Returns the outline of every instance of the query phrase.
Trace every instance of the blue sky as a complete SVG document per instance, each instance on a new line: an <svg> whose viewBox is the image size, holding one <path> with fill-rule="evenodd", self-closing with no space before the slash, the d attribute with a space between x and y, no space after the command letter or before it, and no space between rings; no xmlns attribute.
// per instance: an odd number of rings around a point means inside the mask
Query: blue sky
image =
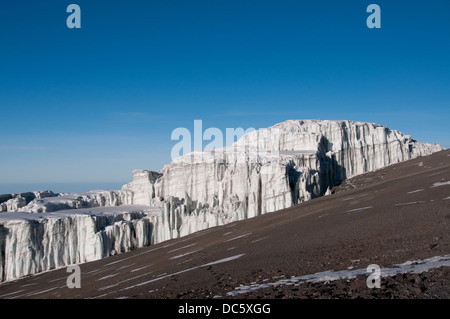
<svg viewBox="0 0 450 319"><path fill-rule="evenodd" d="M290 119L344 119L375 122L406 133L421 141L438 143L450 148L449 126L450 112L450 1L320 0L316 1L284 0L272 1L198 0L63 1L59 0L43 1L3 0L0 5L0 184L37 183L124 183L130 181L132 169L159 169L170 160L170 151L175 142L169 138L176 127L193 128L194 119L202 119L204 127L225 127L262 128ZM381 6L382 29L368 29L366 8L372 2ZM81 29L68 29L66 7L74 2L81 7Z"/></svg>

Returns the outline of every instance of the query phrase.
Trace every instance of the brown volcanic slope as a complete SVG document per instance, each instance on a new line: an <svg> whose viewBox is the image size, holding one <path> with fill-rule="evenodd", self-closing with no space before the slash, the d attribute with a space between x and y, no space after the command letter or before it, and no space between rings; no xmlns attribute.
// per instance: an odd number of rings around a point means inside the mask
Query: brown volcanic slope
<svg viewBox="0 0 450 319"><path fill-rule="evenodd" d="M387 267L407 261L450 254L450 183L444 183L450 181L450 151L442 151L431 156L419 158L391 166L385 169L356 177L335 188L333 195L316 199L291 208L223 226L213 228L187 236L130 252L81 265L81 289L70 289L65 286L68 275L65 268L6 283L0 284L0 298L211 298L215 296L225 296L236 287L253 283L275 282L281 278L303 275L329 270L344 270L351 266L362 269L371 264ZM240 298L265 297L347 297L351 296L450 297L448 267L420 275L400 275L382 280L382 288L369 290L362 282L335 281L328 284L304 284L297 286L272 287L236 296ZM405 289L412 293L403 293L397 289ZM434 294L421 294L428 289Z"/></svg>

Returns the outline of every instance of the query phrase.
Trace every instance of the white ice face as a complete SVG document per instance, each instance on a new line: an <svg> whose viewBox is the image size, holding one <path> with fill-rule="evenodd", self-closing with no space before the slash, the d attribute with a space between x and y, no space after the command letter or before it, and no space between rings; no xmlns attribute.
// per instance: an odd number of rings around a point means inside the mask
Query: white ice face
<svg viewBox="0 0 450 319"><path fill-rule="evenodd" d="M196 151L178 158L164 167L156 178L149 178L150 171L144 171L134 174L133 182L122 188L133 192L133 204L149 204L156 198L166 198L173 196L199 206L207 204L210 209L215 208L224 212L227 216L236 215L238 220L242 216L250 217L288 207L325 194L329 188L353 176L385 167L389 165L442 150L441 146L422 143L415 141L409 136L383 126L370 123L346 121L291 120L276 125L267 129L254 131L247 134L231 146L213 151Z"/></svg>

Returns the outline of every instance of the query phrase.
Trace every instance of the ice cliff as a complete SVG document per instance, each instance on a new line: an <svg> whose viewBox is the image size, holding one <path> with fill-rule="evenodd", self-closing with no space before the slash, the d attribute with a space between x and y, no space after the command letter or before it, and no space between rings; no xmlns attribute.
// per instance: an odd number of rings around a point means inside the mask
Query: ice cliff
<svg viewBox="0 0 450 319"><path fill-rule="evenodd" d="M212 212L224 223L251 217L281 209L324 195L331 188L347 178L419 156L427 155L443 149L439 145L421 143L414 140L409 136L383 126L371 123L348 121L290 120L269 128L248 133L231 146L213 151L194 152L178 158L158 172L139 170L133 172L133 181L121 190L133 192L133 204L149 205L156 198L166 199L172 196L184 200L183 209L187 214L177 218L184 220L189 219L192 214L208 214ZM180 229L180 234L184 234L187 230Z"/></svg>
<svg viewBox="0 0 450 319"><path fill-rule="evenodd" d="M91 191L87 193L68 193L56 194L50 191L39 191L17 194L10 194L0 195L0 212L17 212L40 213L53 212L61 210L105 206L116 206L132 204L132 192L112 190L112 191L101 190L99 191Z"/></svg>
<svg viewBox="0 0 450 319"><path fill-rule="evenodd" d="M170 219L160 208L134 205L132 206L100 207L73 210L65 210L39 215L20 212L0 214L0 281L7 281L49 270L95 260L163 241L172 238Z"/></svg>
<svg viewBox="0 0 450 319"><path fill-rule="evenodd" d="M229 147L187 154L176 159L158 172L146 170L134 170L132 182L115 191L94 191L83 194L54 194L50 191L0 195L0 282L76 263L85 262L186 235L204 229L286 208L322 195L329 194L331 188L347 178L396 163L442 150L441 146L417 142L410 136L377 124L347 121L290 120L265 129L250 132Z"/></svg>

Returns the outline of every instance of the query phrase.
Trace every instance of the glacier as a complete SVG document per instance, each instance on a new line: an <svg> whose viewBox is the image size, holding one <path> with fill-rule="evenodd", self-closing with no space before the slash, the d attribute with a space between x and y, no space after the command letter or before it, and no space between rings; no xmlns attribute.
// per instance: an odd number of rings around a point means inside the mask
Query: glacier
<svg viewBox="0 0 450 319"><path fill-rule="evenodd" d="M103 206L117 206L130 204L132 200L132 193L124 191L115 191L100 190L84 193L66 193L56 194L51 191L39 191L17 194L10 194L0 195L0 213L3 212L17 212L40 213L53 212L68 209L74 209ZM5 202L1 202L2 196Z"/></svg>
<svg viewBox="0 0 450 319"><path fill-rule="evenodd" d="M0 281L6 281L73 264L78 264L129 251L168 239L165 234L169 231L169 227L162 217L160 208L136 205L130 206L125 205L113 207L97 207L73 210L64 210L37 216L33 214L21 212L0 215Z"/></svg>
<svg viewBox="0 0 450 319"><path fill-rule="evenodd" d="M133 204L151 205L152 201L172 197L183 199L182 209L186 216L182 216L183 221L195 212L209 218L209 212L213 212L223 222L248 218L285 208L330 193L330 189L348 178L420 156L425 156L443 149L438 145L422 143L414 140L410 136L378 124L350 121L290 120L269 128L251 132L245 135L231 146L220 149L189 153L174 160L159 172L144 170L133 171L133 182L123 186L121 190L133 192ZM180 234L185 234L186 230L181 227Z"/></svg>
<svg viewBox="0 0 450 319"><path fill-rule="evenodd" d="M378 124L349 121L290 120L271 127L251 132L243 136L233 144L224 148L192 152L173 160L158 172L147 170L136 170L132 172L133 180L118 190L102 190L79 194L55 194L50 191L0 195L0 281L6 281L76 263L91 261L186 235L209 228L287 208L323 195L330 195L332 187L348 178L420 156L425 156L444 149L438 145L418 142L410 136Z"/></svg>

